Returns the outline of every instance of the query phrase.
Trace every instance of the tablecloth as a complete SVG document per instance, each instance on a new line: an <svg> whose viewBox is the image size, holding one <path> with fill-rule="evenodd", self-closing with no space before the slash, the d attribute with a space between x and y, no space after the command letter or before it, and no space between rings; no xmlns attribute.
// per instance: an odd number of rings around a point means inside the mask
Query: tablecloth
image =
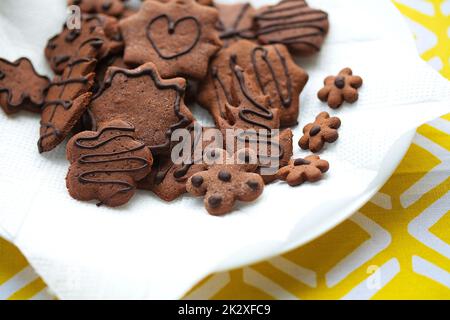
<svg viewBox="0 0 450 320"><path fill-rule="evenodd" d="M450 299L450 113L419 127L412 144L403 160L393 175L374 198L348 220L309 244L283 255L261 263L236 270L212 275L205 279L186 295L185 299ZM450 81L450 1L436 0L395 0L395 4L407 21L415 38L419 55ZM26 260L14 246L0 238L0 299L55 299L44 283L28 264Z"/></svg>

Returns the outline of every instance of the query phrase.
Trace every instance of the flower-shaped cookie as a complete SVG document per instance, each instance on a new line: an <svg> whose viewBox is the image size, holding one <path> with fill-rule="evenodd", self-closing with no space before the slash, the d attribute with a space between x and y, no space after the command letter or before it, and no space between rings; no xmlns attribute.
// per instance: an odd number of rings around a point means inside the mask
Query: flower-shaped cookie
<svg viewBox="0 0 450 320"><path fill-rule="evenodd" d="M304 158L292 159L287 166L283 167L278 171L277 176L278 179L286 181L290 186L297 186L303 183L304 181L315 182L321 179L324 173L328 171L329 167L329 163L325 160L320 159L320 157L315 155L311 155Z"/></svg>
<svg viewBox="0 0 450 320"><path fill-rule="evenodd" d="M326 142L330 143L335 142L338 138L338 134L337 129L340 127L341 123L340 119L336 117L332 117L326 112L321 112L315 119L314 123L310 123L306 125L303 129L304 134L299 141L299 145L303 150L309 149L313 152L317 152L321 150Z"/></svg>
<svg viewBox="0 0 450 320"><path fill-rule="evenodd" d="M252 172L255 171L258 165L255 161L249 161L249 155L248 150L244 149L240 150L231 158L223 149L214 149L205 153L205 158L215 158L208 166L208 170L200 172L194 175L187 181L186 188L189 193L195 196L204 196L204 203L207 210L211 215L222 215L231 211L236 200L249 202L254 200L262 194L264 187L264 182L260 175Z"/></svg>
<svg viewBox="0 0 450 320"><path fill-rule="evenodd" d="M74 136L67 145L67 157L71 164L66 180L68 191L73 198L84 201L96 199L102 204L112 207L120 206L128 202L135 193L137 182L150 173L153 160L152 154L145 144L136 139L134 127L130 124L120 120L114 120L100 127L98 131L84 131Z"/></svg>
<svg viewBox="0 0 450 320"><path fill-rule="evenodd" d="M325 78L324 83L325 86L318 92L318 98L325 103L326 101L331 108L335 109L341 106L344 101L351 103L354 103L358 98L358 94L357 89L362 86L363 81L361 77L353 75L351 68L343 68L337 76L329 76Z"/></svg>

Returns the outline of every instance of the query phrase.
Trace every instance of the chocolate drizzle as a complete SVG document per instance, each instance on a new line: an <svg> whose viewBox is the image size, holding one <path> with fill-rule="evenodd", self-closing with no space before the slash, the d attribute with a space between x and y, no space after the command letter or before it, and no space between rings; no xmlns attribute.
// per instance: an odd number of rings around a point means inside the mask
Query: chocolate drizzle
<svg viewBox="0 0 450 320"><path fill-rule="evenodd" d="M146 146L142 142L134 148L104 153L83 154L78 160L79 165L92 165L101 164L122 162L126 165L131 165L134 161L139 165L124 169L106 169L89 170L82 173L78 176L78 181L83 184L104 184L117 185L123 187L97 205L100 205L120 193L125 193L135 189L135 186L125 180L104 178L98 177L97 179L92 176L99 175L108 176L115 173L134 173L149 167L150 163L145 158L132 155L133 152L144 149ZM128 138L135 142L133 134L135 128L110 126L104 128L93 137L80 138L75 141L75 146L81 149L90 150L95 150L112 142L121 138ZM92 145L87 145L84 143L98 140L104 133L110 131L120 131L109 138Z"/></svg>
<svg viewBox="0 0 450 320"><path fill-rule="evenodd" d="M166 140L163 144L148 146L154 155L165 150L170 147L171 136L173 131L179 128L183 128L191 122L186 115L182 114L180 109L182 98L185 92L184 88L175 83L169 84L163 84L158 75L156 70L152 69L143 69L139 71L116 68L109 75L91 101L97 100L102 95L104 91L111 87L114 77L119 74L125 75L127 77L132 78L136 78L144 76L150 76L156 87L161 90L173 89L177 93L173 107L175 115L176 115L180 121L170 126L166 133Z"/></svg>
<svg viewBox="0 0 450 320"><path fill-rule="evenodd" d="M160 57L167 60L173 59L181 56L190 52L198 43L200 39L201 35L201 26L200 22L196 17L192 16L188 16L178 19L174 21L166 14L161 14L161 15L154 17L149 23L147 27L146 34L149 41L153 48ZM168 33L172 36L175 32L178 24L184 21L193 21L196 27L195 36L192 43L184 49L178 51L171 54L163 54L160 49L160 48L156 43L151 31L153 24L162 19L166 20L168 25ZM174 40L170 44L177 44Z"/></svg>
<svg viewBox="0 0 450 320"><path fill-rule="evenodd" d="M312 9L302 0L282 0L279 4L271 6L261 13L255 16L255 21L261 25L257 32L257 36L272 34L276 34L286 30L292 30L309 29L316 30L307 33L295 35L288 37L278 39L278 38L271 39L268 43L297 44L303 44L313 48L318 51L320 49L317 45L310 41L308 41L308 38L318 36L324 36L328 31L316 23L329 19L327 13L321 10ZM266 26L261 24L261 22L267 22ZM299 18L296 20L290 20L288 19ZM285 5L285 4L295 3L292 5Z"/></svg>
<svg viewBox="0 0 450 320"><path fill-rule="evenodd" d="M256 101L248 89L245 80L243 69L237 64L237 56L233 54L230 58L229 65L233 75L235 76L238 81L240 90L245 97L257 110L245 108L239 111L239 115L240 119L250 124L267 130L267 135L262 135L258 132L243 132L242 134L238 134L236 138L242 142L256 143L261 144L261 143L270 144L271 146L278 147L279 151L279 160L284 156L284 149L282 145L271 140L275 137L272 128L265 124L249 118L248 115L250 114L266 120L273 120L273 112L268 108ZM216 68L212 67L211 72L214 82L214 87L216 92L217 103L221 106L220 96L218 91L218 87L215 82L218 82L227 100L227 103L232 105L231 94L227 92L224 82L221 79ZM274 157L268 156L258 155L258 159L275 159ZM252 138L248 136L252 134ZM220 112L224 115L223 111Z"/></svg>
<svg viewBox="0 0 450 320"><path fill-rule="evenodd" d="M273 66L271 62L268 58L268 50L261 46L253 48L252 52L251 57L254 73L259 86L263 94L266 94L266 91L261 79L261 74L259 71L257 61L257 53L261 52L262 61L266 64L268 68L280 100L281 104L285 109L291 106L292 100L292 82L287 65L285 57L281 55L281 54L276 46L271 46L275 51L280 62L282 66L284 75L286 82L287 97L284 97L281 89L281 85L279 79L276 74Z"/></svg>
<svg viewBox="0 0 450 320"><path fill-rule="evenodd" d="M263 123L250 119L247 115L251 114L266 120L273 120L273 114L271 110L255 100L252 96L247 87L245 83L245 79L244 75L243 70L237 63L237 56L233 54L230 59L230 68L238 80L241 92L243 93L247 100L251 102L251 103L258 111L251 109L243 109L239 111L239 117L243 120L253 125L261 127L269 131L273 129Z"/></svg>

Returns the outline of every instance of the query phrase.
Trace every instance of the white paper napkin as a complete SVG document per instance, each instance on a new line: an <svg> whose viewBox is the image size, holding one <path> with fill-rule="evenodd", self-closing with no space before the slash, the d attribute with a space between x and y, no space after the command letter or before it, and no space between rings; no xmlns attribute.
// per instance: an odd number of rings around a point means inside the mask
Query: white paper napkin
<svg viewBox="0 0 450 320"><path fill-rule="evenodd" d="M331 30L321 53L315 57L297 60L310 73L310 79L301 97L301 123L295 130L295 142L300 136L301 128L318 113L325 110L341 118L340 139L321 153L332 165L324 181L293 188L279 182L269 186L261 198L253 204L240 206L233 214L221 218L208 216L200 200L185 196L167 205L149 192L140 191L127 206L111 209L73 200L66 191L64 178L68 167L63 146L47 154L39 155L36 148L39 126L39 117L25 113L8 117L0 111L0 235L16 244L53 291L62 299L85 298L179 298L200 279L212 272L279 253L330 227L346 216L337 214L343 210L355 209L388 177L406 148L397 140L422 123L450 111L450 87L448 82L420 60L415 49L412 37L399 14L388 0L346 0L332 1L310 0L310 5L329 11ZM24 56L30 57L40 72L50 73L42 53L47 39L59 31L65 18L65 1L51 0L32 1L22 0L2 0L0 4L0 56L11 60ZM358 103L332 111L315 97L324 77L348 66L364 79ZM261 5L275 1L254 0L252 4ZM200 111L197 116L206 123L208 117ZM307 154L295 148L297 156Z"/></svg>

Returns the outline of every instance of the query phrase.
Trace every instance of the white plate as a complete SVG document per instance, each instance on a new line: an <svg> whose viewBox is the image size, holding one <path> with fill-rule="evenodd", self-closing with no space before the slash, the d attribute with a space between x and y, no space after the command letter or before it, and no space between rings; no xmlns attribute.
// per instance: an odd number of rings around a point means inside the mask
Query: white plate
<svg viewBox="0 0 450 320"><path fill-rule="evenodd" d="M330 161L331 167L323 181L292 188L281 182L268 186L262 197L253 204L239 205L234 213L223 217L211 217L204 211L201 200L186 196L168 204L147 192L140 191L128 205L116 210L72 200L66 192L64 179L67 169L63 146L45 155L38 155L36 145L39 123L37 116L24 114L8 118L0 111L0 146L0 234L16 244L60 298L176 298L209 273L233 268L269 258L301 245L322 234L348 217L370 199L389 177L407 150L416 126L447 111L450 94L449 84L418 58L412 37L399 14L389 1L353 0L325 1L310 1L312 6L326 9L330 14L331 30L321 54L298 62L310 73L310 79L301 97L302 108L300 125L295 129L295 142L300 136L302 127L313 119L318 112L325 110L340 117L343 123L338 142L328 146L320 155ZM25 55L31 57L39 70L46 71L46 64L42 52L47 39L59 30L64 17L64 1L46 0L29 2L24 0L2 0L0 8L0 56L12 59ZM364 78L359 101L353 105L345 105L339 110L331 110L315 97L325 76L335 73L347 65ZM296 157L308 154L295 146ZM198 116L203 122L208 120L198 112ZM253 1L261 6L266 1Z"/></svg>

